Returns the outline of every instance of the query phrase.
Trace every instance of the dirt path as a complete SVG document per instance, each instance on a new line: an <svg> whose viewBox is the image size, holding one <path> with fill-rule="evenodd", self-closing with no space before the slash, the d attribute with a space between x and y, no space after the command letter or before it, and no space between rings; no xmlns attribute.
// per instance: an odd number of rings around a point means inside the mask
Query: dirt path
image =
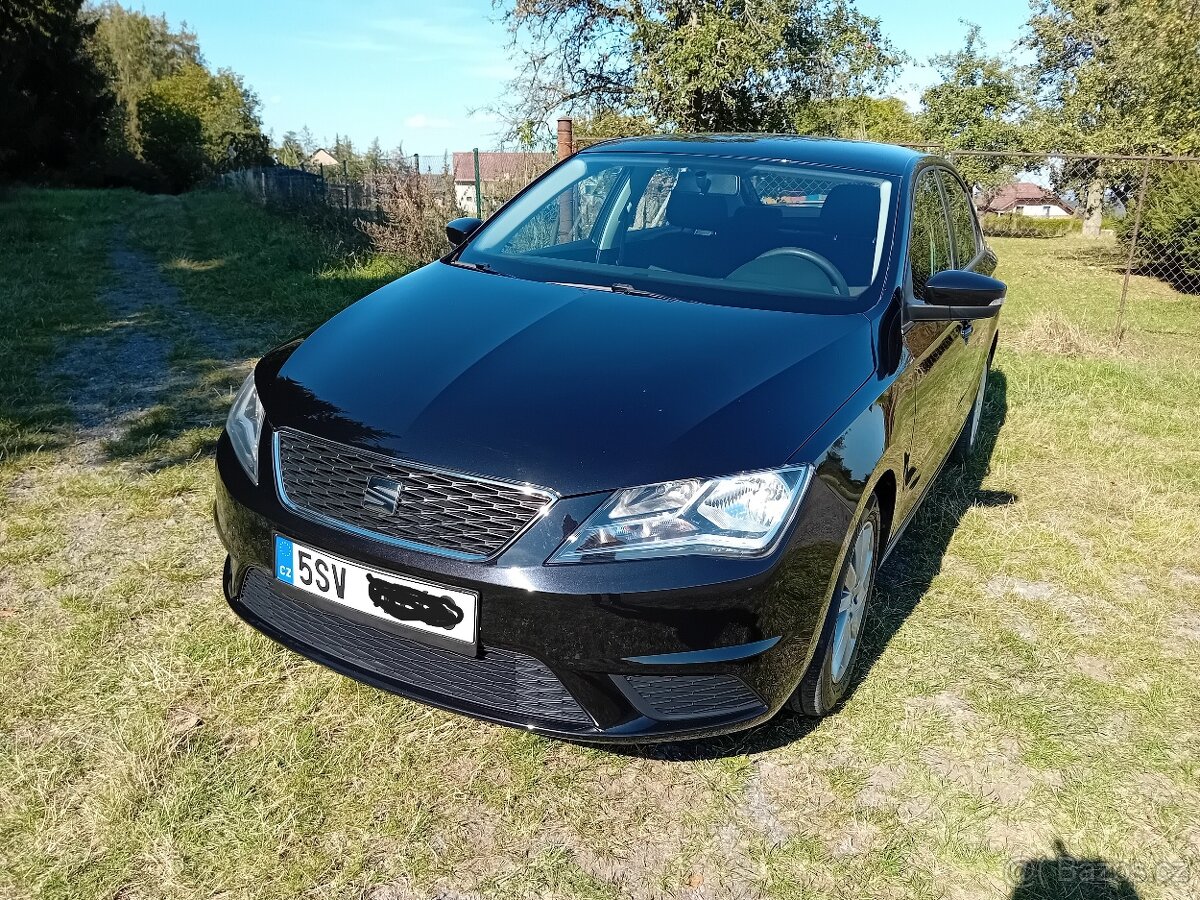
<svg viewBox="0 0 1200 900"><path fill-rule="evenodd" d="M157 263L146 254L129 248L122 232L115 233L109 261L118 280L99 297L113 316L100 330L70 345L54 368L53 374L66 377L70 386L66 400L77 421L78 446L86 461L94 465L104 461L104 446L120 437L136 422L171 393L184 387L187 376L172 365L172 353L178 348L198 349L207 357L229 364L234 360L232 342L212 320L182 302L178 290L163 278Z"/></svg>

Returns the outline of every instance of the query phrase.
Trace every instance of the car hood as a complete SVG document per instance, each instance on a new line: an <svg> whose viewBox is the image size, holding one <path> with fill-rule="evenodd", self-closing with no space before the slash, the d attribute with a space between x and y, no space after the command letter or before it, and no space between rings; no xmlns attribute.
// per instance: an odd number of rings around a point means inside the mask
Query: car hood
<svg viewBox="0 0 1200 900"><path fill-rule="evenodd" d="M547 487L565 496L692 476L720 475L781 465L869 377L873 365L870 332L865 316L802 314L653 299L491 275L436 262L385 287L335 316L302 342L263 358L257 380L268 421L276 428L287 427L429 465Z"/></svg>

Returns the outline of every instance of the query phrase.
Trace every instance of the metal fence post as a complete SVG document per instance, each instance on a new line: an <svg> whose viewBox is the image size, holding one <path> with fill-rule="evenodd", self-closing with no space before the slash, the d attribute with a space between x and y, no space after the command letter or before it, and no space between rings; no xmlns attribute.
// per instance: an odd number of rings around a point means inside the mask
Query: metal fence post
<svg viewBox="0 0 1200 900"><path fill-rule="evenodd" d="M1146 158L1144 162L1133 226L1127 263L1124 274L1121 294L1114 333L1114 340L1119 345L1123 339L1124 323L1127 301L1128 290L1136 253L1147 186L1150 160Z"/></svg>
<svg viewBox="0 0 1200 900"><path fill-rule="evenodd" d="M475 191L475 197L476 217L482 219L483 215L479 151L477 147L473 149Z"/></svg>

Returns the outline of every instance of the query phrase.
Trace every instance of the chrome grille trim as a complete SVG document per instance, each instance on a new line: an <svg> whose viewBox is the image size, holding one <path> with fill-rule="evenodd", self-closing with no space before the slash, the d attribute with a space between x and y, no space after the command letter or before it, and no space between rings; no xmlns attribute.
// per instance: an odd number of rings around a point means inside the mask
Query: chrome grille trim
<svg viewBox="0 0 1200 900"><path fill-rule="evenodd" d="M467 561L487 561L502 552L548 511L558 497L553 491L532 485L508 482L416 463L330 441L292 429L275 430L272 442L275 481L278 497L287 509L309 520L356 535L406 549ZM477 487L481 496L471 505L453 515L433 504L404 508L411 518L439 519L426 528L414 523L394 522L347 506L349 497L342 497L342 511L331 507L321 509L288 491L284 439L294 440L321 447L333 456L351 458L355 464L409 485L422 482L427 490L435 490L421 480L440 484L436 490L444 490L450 481L455 492ZM353 514L354 522L338 512ZM503 516L499 525L494 517ZM522 499L514 501L514 493Z"/></svg>

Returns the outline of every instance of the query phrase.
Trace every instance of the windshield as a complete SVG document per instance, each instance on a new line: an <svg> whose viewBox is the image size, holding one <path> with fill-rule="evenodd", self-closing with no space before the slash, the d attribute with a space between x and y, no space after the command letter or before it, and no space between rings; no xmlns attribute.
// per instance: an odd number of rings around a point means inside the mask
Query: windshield
<svg viewBox="0 0 1200 900"><path fill-rule="evenodd" d="M584 153L554 170L492 218L463 250L458 261L520 278L763 308L845 312L868 307L881 274L895 185L889 178L792 164L688 155Z"/></svg>

